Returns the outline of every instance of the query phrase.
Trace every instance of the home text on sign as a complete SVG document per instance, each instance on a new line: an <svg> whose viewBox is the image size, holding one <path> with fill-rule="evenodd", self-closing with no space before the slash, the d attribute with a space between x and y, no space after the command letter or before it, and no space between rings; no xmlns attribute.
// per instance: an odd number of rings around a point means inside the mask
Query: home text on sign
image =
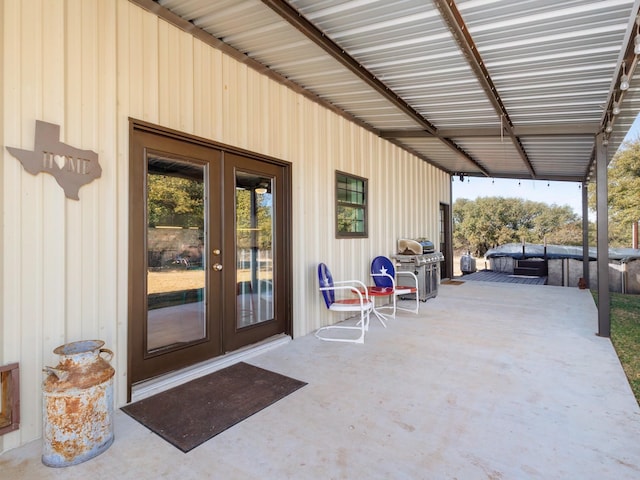
<svg viewBox="0 0 640 480"><path fill-rule="evenodd" d="M60 141L60 126L42 121L36 121L34 147L33 151L10 147L6 147L9 152L21 162L26 171L34 175L43 172L52 175L63 189L68 198L79 200L78 192L81 186L85 185L100 177L102 169L98 161L98 155L95 151L78 149Z"/></svg>

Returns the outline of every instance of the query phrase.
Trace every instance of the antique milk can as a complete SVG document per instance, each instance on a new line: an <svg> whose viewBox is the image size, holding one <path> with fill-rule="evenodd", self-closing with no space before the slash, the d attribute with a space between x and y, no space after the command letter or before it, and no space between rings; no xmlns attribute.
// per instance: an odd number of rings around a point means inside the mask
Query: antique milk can
<svg viewBox="0 0 640 480"><path fill-rule="evenodd" d="M43 371L48 374L43 383L43 448L42 461L46 466L59 467L74 465L90 459L105 451L113 442L113 379L115 371L109 363L113 355L112 351L102 347L105 342L98 340L88 340L75 342L59 346L53 352L61 357L56 368L46 366Z"/></svg>

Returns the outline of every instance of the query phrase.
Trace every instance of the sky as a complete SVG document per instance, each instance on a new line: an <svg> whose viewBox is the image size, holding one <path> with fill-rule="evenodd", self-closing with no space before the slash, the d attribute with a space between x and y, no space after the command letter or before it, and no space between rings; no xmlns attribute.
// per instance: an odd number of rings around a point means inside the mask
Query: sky
<svg viewBox="0 0 640 480"><path fill-rule="evenodd" d="M474 200L479 197L493 196L511 198L518 198L562 206L569 205L578 215L582 216L582 192L579 182L552 182L532 180L504 179L494 179L483 177L467 177L461 183L457 176L452 179L452 193L454 202L459 198ZM632 125L624 140L636 140L640 134L640 115Z"/></svg>

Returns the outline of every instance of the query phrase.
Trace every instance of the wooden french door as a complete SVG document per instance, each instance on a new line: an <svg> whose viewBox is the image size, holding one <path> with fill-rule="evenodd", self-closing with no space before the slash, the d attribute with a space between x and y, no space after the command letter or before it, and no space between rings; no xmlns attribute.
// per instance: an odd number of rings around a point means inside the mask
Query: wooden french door
<svg viewBox="0 0 640 480"><path fill-rule="evenodd" d="M287 255L286 242L282 241L286 236L284 219L288 217L286 213L286 182L282 167L233 153L224 153L224 194L226 201L233 202L225 212L232 217L225 223L231 227L224 230L225 257L224 282L226 287L224 301L226 316L223 334L225 351L231 351L285 331L284 319L288 316L281 312L286 309L287 276L280 261Z"/></svg>
<svg viewBox="0 0 640 480"><path fill-rule="evenodd" d="M290 274L288 212L290 190L288 166L185 137L164 134L134 125L131 130L130 167L129 385L172 371L178 370L280 333L290 333Z"/></svg>

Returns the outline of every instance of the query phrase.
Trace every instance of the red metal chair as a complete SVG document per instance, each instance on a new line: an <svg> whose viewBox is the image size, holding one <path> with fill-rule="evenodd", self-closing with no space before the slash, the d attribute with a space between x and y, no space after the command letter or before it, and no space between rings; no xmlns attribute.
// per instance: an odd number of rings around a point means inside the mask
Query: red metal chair
<svg viewBox="0 0 640 480"><path fill-rule="evenodd" d="M376 256L371 263L371 275L377 288L382 289L391 289L392 293L391 295L392 301L391 305L376 308L377 314L381 308L391 308L392 310L390 317L394 318L398 309L412 312L417 314L419 310L418 285L418 281L417 277L413 272L405 271L400 271L396 272L393 262L388 258L384 256ZM415 307L411 308L397 306L397 297L407 296L409 295L415 295ZM408 278L403 280L403 284L398 284L398 279L401 275Z"/></svg>
<svg viewBox="0 0 640 480"><path fill-rule="evenodd" d="M347 312L360 313L360 321L355 325L332 325L319 328L315 334L320 340L329 341L360 343L364 343L365 332L368 330L369 322L369 315L373 308L373 303L369 298L367 288L362 282L356 280L338 281L334 281L330 271L324 263L318 264L318 274L320 290L323 296L326 306L330 311L343 313ZM321 336L320 332L328 330L351 331L355 331L359 332L358 338ZM335 293L340 291L349 292L350 296L343 298L338 298Z"/></svg>

